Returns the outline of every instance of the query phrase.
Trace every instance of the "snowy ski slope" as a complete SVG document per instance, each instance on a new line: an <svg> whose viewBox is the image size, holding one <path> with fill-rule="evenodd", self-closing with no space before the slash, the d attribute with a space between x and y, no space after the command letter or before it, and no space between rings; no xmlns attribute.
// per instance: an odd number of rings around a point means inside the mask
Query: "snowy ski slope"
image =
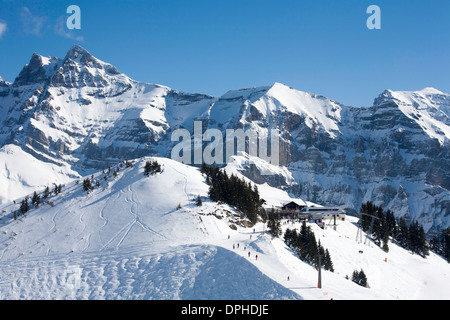
<svg viewBox="0 0 450 320"><path fill-rule="evenodd" d="M214 203L207 199L208 186L198 169L164 158L154 158L162 165L163 172L146 178L143 173L144 159L138 159L132 168L122 168L115 179L111 173L104 181L102 171L94 177L101 182L89 195L82 191L82 180L66 185L60 195L50 197L47 202L14 220L10 213L18 208L18 203L1 205L0 232L0 299L11 299L236 299L240 300L309 299L450 299L449 289L450 265L441 258L433 254L425 259L404 250L391 243L388 254L373 244L367 245L356 242L356 219L351 217L339 222L336 230L329 226L322 230L315 225L311 225L324 247L329 249L335 269L334 273L323 271L323 289L317 289L317 271L294 256L281 239L269 237L262 222L248 229L242 226L235 210L226 205ZM363 288L346 279L356 269L366 272L370 288ZM265 185L257 185L263 195L279 195L283 202L288 195ZM195 200L199 194L203 200L203 205L197 208ZM284 221L283 229L300 226Z"/></svg>

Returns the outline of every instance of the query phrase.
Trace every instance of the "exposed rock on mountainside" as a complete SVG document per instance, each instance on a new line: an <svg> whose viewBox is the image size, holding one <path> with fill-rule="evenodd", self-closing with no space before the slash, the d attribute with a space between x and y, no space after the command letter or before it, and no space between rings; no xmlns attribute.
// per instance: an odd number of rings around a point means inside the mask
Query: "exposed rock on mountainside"
<svg viewBox="0 0 450 320"><path fill-rule="evenodd" d="M263 161L250 161L244 156L234 158L232 165L237 165L248 177L288 190L294 196L325 205L341 206L351 212L357 212L362 202L369 200L392 210L399 216L420 220L426 229L432 231L436 227L449 227L450 221L450 95L431 88L409 92L384 91L375 100L373 106L358 108L346 106L322 96L299 91L279 83L268 86L230 91L219 97L181 92L164 86L137 82L121 73L113 66L96 58L80 46L73 46L64 59L43 57L35 53L12 84L0 80L0 158L4 166L0 170L1 179L6 182L0 190L0 199L6 201L21 197L54 182L61 182L107 167L113 162L149 155L170 156L175 142L171 142L171 133L178 128L185 128L192 132L194 120L203 120L203 130L215 128L226 134L226 130L240 128L266 134L276 128L280 133L280 165L286 168L269 175L260 173L274 169ZM32 159L32 166L16 165L19 159Z"/></svg>

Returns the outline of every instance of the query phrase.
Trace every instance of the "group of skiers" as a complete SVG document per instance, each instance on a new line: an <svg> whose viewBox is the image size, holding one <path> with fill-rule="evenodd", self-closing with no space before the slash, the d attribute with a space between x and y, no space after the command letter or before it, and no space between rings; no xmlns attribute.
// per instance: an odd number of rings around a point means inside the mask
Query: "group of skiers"
<svg viewBox="0 0 450 320"><path fill-rule="evenodd" d="M235 244L233 244L233 250L238 249L239 247L239 243ZM251 256L251 252L249 250L248 252L248 258L252 257ZM258 255L255 255L255 260L258 260ZM290 281L290 276L287 276L287 281ZM246 251L246 246L244 246L243 250ZM230 239L230 235L228 235L228 239ZM252 239L252 235L250 235L250 239ZM255 229L253 229L254 234L255 233Z"/></svg>
<svg viewBox="0 0 450 320"><path fill-rule="evenodd" d="M233 244L233 250L236 250L234 249L239 248L239 243L235 244ZM250 259L251 254L250 250L249 252L248 250L248 256ZM245 245L243 249L245 252L247 248L246 247ZM257 260L258 259L258 255L255 255L255 259ZM230 239L230 235L228 235L228 239ZM250 235L250 239L252 239L252 235ZM255 232L255 229L252 230Z"/></svg>
<svg viewBox="0 0 450 320"><path fill-rule="evenodd" d="M233 244L233 250L237 248L239 248L239 243L235 244ZM248 256L250 259L251 254L250 250L249 252L248 250ZM244 246L243 250L246 251L246 246ZM258 255L255 256L256 260L258 259Z"/></svg>

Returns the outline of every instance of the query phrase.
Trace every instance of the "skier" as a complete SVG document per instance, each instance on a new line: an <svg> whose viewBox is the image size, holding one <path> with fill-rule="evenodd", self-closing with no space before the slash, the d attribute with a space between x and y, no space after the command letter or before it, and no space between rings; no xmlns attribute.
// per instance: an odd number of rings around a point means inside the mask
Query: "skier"
<svg viewBox="0 0 450 320"><path fill-rule="evenodd" d="M258 255L256 255L256 261L258 259Z"/></svg>
<svg viewBox="0 0 450 320"><path fill-rule="evenodd" d="M250 257L250 250L248 253L248 257Z"/></svg>

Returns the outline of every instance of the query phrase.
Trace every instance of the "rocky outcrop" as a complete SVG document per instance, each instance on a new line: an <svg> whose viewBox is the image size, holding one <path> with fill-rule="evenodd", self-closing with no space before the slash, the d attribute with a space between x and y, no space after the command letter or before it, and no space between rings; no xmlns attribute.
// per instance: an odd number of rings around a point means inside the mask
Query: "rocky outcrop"
<svg viewBox="0 0 450 320"><path fill-rule="evenodd" d="M105 168L112 162L149 155L170 156L174 143L170 138L174 129L185 128L193 133L193 121L202 120L203 130L219 129L225 137L227 129L242 129L269 136L270 130L279 130L279 164L287 168L272 175L261 174L260 167L242 165L242 172L258 183L265 182L287 190L294 196L325 205L338 205L356 214L362 202L370 200L394 211L397 215L426 222L429 230L450 225L450 95L431 88L413 92L395 92L387 89L375 99L372 106L361 108L346 106L325 97L300 91L278 83L269 86L228 91L221 97L180 92L163 86L137 82L122 74L113 66L96 58L83 48L74 45L63 59L43 57L35 53L11 85L0 79L0 108L1 114L0 147L10 144L17 145L37 159L50 163L70 166L74 171L84 172Z"/></svg>

